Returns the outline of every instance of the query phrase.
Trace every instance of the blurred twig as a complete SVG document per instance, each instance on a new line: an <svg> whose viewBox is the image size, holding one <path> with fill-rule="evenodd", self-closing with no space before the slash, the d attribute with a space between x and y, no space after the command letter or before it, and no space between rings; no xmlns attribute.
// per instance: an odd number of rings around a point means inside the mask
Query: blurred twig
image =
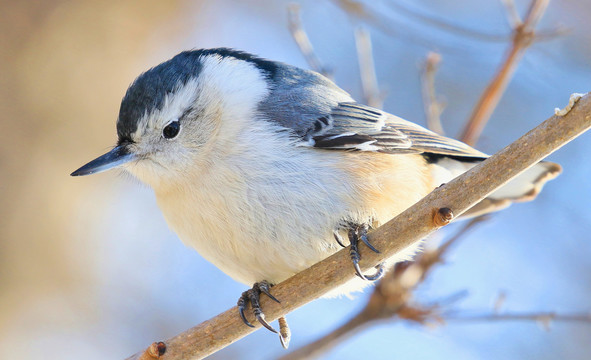
<svg viewBox="0 0 591 360"><path fill-rule="evenodd" d="M533 321L538 323L544 327L544 329L548 330L553 321L569 322L574 322L591 323L591 313L579 313L561 314L554 312L530 312L520 313L516 312L512 313L507 312L501 313L497 313L469 314L465 314L461 311L456 311L451 313L443 314L440 317L446 321L465 322L473 322L484 321L488 322L493 321Z"/></svg>
<svg viewBox="0 0 591 360"><path fill-rule="evenodd" d="M495 300L494 304L493 309L495 313L498 313L504 304L507 296L505 292L504 291L500 291Z"/></svg>
<svg viewBox="0 0 591 360"><path fill-rule="evenodd" d="M523 22L520 16L515 3L514 0L501 0L502 5L505 7L505 11L507 22L508 20L509 25L512 29L516 29L518 27L523 25Z"/></svg>
<svg viewBox="0 0 591 360"><path fill-rule="evenodd" d="M375 69L371 39L369 31L362 27L355 27L355 40L360 71L364 100L370 106L381 109L383 107L384 97L383 93L379 90L378 82Z"/></svg>
<svg viewBox="0 0 591 360"><path fill-rule="evenodd" d="M397 36L402 41L416 45L418 44L428 48L431 48L437 45L430 40L423 37L415 32L407 31L400 37L403 24L395 24L401 27L393 26L393 19L388 18L379 13L362 3L354 0L332 0L335 4L351 17L368 24L391 36Z"/></svg>
<svg viewBox="0 0 591 360"><path fill-rule="evenodd" d="M410 8L406 5L397 0L389 1L386 3L398 13L400 13L407 17L415 18L426 24L436 27L447 32L454 33L467 37L471 37L479 40L497 42L503 42L509 40L509 36L505 34L498 34L488 33L462 26L452 22L449 22L443 19L436 18L435 16L426 14Z"/></svg>
<svg viewBox="0 0 591 360"><path fill-rule="evenodd" d="M421 73L422 93L423 101L427 122L427 127L431 130L439 134L444 135L444 130L442 126L440 116L445 107L445 104L437 99L435 87L435 76L441 57L438 53L430 52L427 56Z"/></svg>
<svg viewBox="0 0 591 360"><path fill-rule="evenodd" d="M312 45L306 32L303 27L300 14L300 5L296 3L290 3L287 8L288 10L288 25L290 32L306 61L312 70L316 71L333 80L333 75L331 70L323 65L315 53Z"/></svg>
<svg viewBox="0 0 591 360"><path fill-rule="evenodd" d="M369 32L365 28L357 27L355 30L355 38L363 92L365 103L373 107L379 108L383 108L384 95L379 88L375 69L371 39ZM322 65L320 61L314 52L313 47L302 25L300 13L300 6L296 3L288 4L288 19L290 31L300 50L311 69L333 79L332 71Z"/></svg>
<svg viewBox="0 0 591 360"><path fill-rule="evenodd" d="M427 236L457 216L462 214L488 195L525 170L584 132L591 127L591 95L587 94L580 99L565 116L553 116L502 150L446 184L437 188L418 202L385 224L374 230L369 236L369 240L375 247L381 249L381 253L367 252L361 260L360 269L366 271ZM349 249L345 248L307 269L276 285L272 292L282 303L277 303L267 297L260 299L268 321L272 321L345 284L355 277L350 265ZM165 353L157 358L164 360L195 359L210 355L261 327L252 314L247 312L247 320L257 325L253 328L243 325L236 306L223 313L165 341ZM398 316L420 318L420 314L411 315L417 309L410 308L399 312ZM139 359L146 351L141 351L128 359Z"/></svg>
<svg viewBox="0 0 591 360"><path fill-rule="evenodd" d="M532 44L535 34L535 28L543 15L548 5L549 0L532 0L525 18L523 21L517 16L515 11L509 10L509 17L511 23L517 24L513 31L512 42L510 46L506 57L496 74L483 93L473 111L471 116L460 137L460 140L470 145L474 145L481 133L493 112L506 88L527 48ZM509 9L513 8L509 5Z"/></svg>
<svg viewBox="0 0 591 360"><path fill-rule="evenodd" d="M399 40L429 48L441 48L449 47L441 43L436 43L431 39L425 36L424 32L408 29L408 24L394 17L385 15L381 12L375 10L370 6L371 2L364 3L359 1L351 0L332 0L336 5L353 18L368 24L391 36L396 36ZM488 33L455 24L431 15L425 14L394 1L390 1L386 3L391 7L405 19L412 18L419 20L422 23L434 27L451 34L456 34L465 38L470 38L481 41L498 43L507 41L512 38L511 34L500 34ZM551 40L565 33L565 29L559 28L557 29L540 32L539 36L535 36L536 41L542 41Z"/></svg>

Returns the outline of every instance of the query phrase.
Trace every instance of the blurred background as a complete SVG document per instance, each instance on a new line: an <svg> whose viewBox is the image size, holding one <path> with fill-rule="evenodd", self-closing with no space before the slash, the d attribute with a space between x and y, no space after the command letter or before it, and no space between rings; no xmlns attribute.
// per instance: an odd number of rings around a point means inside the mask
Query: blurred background
<svg viewBox="0 0 591 360"><path fill-rule="evenodd" d="M168 229L149 188L114 171L86 178L70 178L69 173L107 150L116 140L115 123L121 98L130 82L141 72L186 49L227 46L308 68L287 27L287 1L98 1L82 0L12 1L0 1L0 252L0 348L5 359L120 359L174 335L233 306L245 286L234 282L187 247ZM448 135L457 136L508 47L511 31L504 8L499 0L397 0L368 1L364 3L380 20L351 16L339 6L349 2L300 0L303 23L321 61L332 69L337 83L361 101L362 95L353 29L361 24L371 33L379 85L386 94L384 110L425 125L420 74L427 53L435 49L442 57L435 88L447 105L441 120ZM564 174L548 185L535 202L514 205L477 229L454 249L445 265L439 267L417 294L421 300L434 301L466 288L470 295L455 307L470 312L489 312L499 291L508 294L503 308L509 311L589 312L591 285L591 212L588 205L591 198L591 133L585 134L549 157L564 166ZM548 332L533 322L453 323L430 329L394 321L367 329L325 356L329 359L395 358L416 359L496 359L500 358L585 359L591 358L590 324L554 322ZM553 114L553 108L566 105L570 93L591 91L591 2L572 0L552 0L538 29L548 35L560 27L570 29L566 35L546 37L530 47L478 144L479 149L492 154ZM364 305L368 294L359 294L356 299L317 300L289 315L294 349L335 328ZM211 357L217 359L265 359L284 354L275 335L260 330ZM469 31L454 31L403 10L465 27ZM519 11L523 14L530 1L516 0Z"/></svg>

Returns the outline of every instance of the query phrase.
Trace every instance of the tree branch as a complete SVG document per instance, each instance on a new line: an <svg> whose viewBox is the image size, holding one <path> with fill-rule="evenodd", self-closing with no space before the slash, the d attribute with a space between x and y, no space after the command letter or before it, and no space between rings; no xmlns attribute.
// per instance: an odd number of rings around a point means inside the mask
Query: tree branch
<svg viewBox="0 0 591 360"><path fill-rule="evenodd" d="M495 76L483 93L473 111L467 125L460 137L460 140L470 145L474 146L477 140L501 98L527 48L533 43L535 32L535 27L543 15L548 5L549 0L532 0L524 22L517 22L518 26L514 28L512 43L505 59Z"/></svg>
<svg viewBox="0 0 591 360"><path fill-rule="evenodd" d="M459 216L486 196L528 168L541 160L591 127L591 97L588 93L580 99L565 116L553 116L499 152L445 185L438 188L414 205L370 234L369 239L382 253L365 252L360 264L361 269L365 271L435 231L450 220L450 215ZM265 297L260 300L268 321L274 320L316 299L351 280L355 275L351 268L348 249L344 249L273 287L273 294L281 301L280 305ZM165 360L202 358L215 352L247 335L260 327L249 311L246 316L250 322L257 325L255 329L245 326L239 316L237 308L233 307L225 312L190 329L164 342L166 346L162 355L151 357ZM149 349L128 358L135 359L145 358ZM440 210L450 208L450 212ZM160 345L157 353L162 353Z"/></svg>

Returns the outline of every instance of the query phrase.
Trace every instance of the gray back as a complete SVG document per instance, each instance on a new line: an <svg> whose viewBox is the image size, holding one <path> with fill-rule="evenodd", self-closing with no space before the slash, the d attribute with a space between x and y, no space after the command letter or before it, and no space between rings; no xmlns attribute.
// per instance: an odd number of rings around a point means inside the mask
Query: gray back
<svg viewBox="0 0 591 360"><path fill-rule="evenodd" d="M272 80L273 85L269 97L259 104L259 111L266 120L274 122L286 128L293 130L298 136L305 137L312 132L318 131L318 125L329 125L318 123L319 118L328 118L335 107L341 102L349 102L353 100L350 95L323 76L317 73L281 63L277 63L276 73Z"/></svg>

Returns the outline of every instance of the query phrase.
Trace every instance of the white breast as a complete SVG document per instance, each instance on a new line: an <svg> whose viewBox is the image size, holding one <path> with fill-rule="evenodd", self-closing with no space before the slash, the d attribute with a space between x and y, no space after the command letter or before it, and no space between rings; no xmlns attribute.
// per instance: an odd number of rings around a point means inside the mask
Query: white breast
<svg viewBox="0 0 591 360"><path fill-rule="evenodd" d="M265 280L278 282L306 268L339 249L331 232L350 211L356 192L346 180L347 174L342 168L342 154L337 152L320 151L294 146L285 133L279 133L269 124L261 122L250 127L240 135L242 140L239 145L220 154L187 183L168 191L156 191L158 202L171 228L177 233L184 243L196 249L200 254L234 279L249 285L257 281ZM250 146L256 141L256 146Z"/></svg>

